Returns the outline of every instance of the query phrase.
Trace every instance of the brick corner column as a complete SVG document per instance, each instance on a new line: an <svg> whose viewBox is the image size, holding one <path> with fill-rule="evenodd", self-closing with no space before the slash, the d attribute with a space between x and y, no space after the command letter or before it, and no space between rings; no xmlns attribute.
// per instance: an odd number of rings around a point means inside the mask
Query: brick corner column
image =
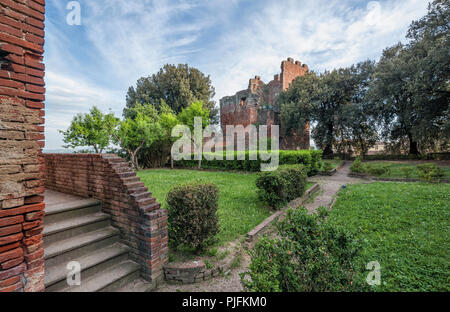
<svg viewBox="0 0 450 312"><path fill-rule="evenodd" d="M41 151L44 146L44 108L45 92L43 55L44 37L45 0L0 0L0 7L0 292L32 292L44 290L44 253L42 237L44 210L44 162Z"/></svg>

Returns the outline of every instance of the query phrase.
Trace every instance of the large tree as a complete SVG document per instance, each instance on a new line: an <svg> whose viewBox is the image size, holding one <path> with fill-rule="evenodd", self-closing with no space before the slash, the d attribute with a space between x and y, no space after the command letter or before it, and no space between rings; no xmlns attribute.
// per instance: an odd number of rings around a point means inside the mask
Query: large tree
<svg viewBox="0 0 450 312"><path fill-rule="evenodd" d="M368 82L373 71L374 64L370 60L347 68L343 68L327 71L319 75L311 72L304 76L297 78L287 90L280 95L279 102L281 106L281 118L284 132L304 130L304 125L308 122L313 123L312 137L318 146L324 150L324 155L332 155L334 149L342 151L340 147L345 146L348 150L351 146L365 153L376 136L373 123L365 113L367 104L365 99ZM366 141L369 136L371 140Z"/></svg>
<svg viewBox="0 0 450 312"><path fill-rule="evenodd" d="M147 77L143 77L138 80L136 87L130 87L126 98L126 107L124 110L124 117L133 117L133 111L128 110L138 103L144 105L151 104L158 108L163 101L177 114L192 103L198 101L202 101L204 105L210 112L211 122L216 123L218 120L218 111L213 100L215 93L210 77L205 75L201 71L186 64L173 65L167 64L157 73Z"/></svg>
<svg viewBox="0 0 450 312"><path fill-rule="evenodd" d="M449 111L450 89L450 47L449 43L450 35L449 27L450 21L450 2L446 0L439 0L430 3L427 15L421 19L412 23L408 32L409 44L398 44L385 50L377 67L370 93L383 129L383 134L390 142L400 146L408 146L410 154L419 154L419 152L434 148L438 145L445 148L450 137Z"/></svg>

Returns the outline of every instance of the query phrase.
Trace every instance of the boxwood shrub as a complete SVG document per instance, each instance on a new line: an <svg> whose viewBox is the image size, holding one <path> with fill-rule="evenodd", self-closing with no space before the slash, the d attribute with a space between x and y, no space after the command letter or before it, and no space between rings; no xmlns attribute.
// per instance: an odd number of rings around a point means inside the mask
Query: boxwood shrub
<svg viewBox="0 0 450 312"><path fill-rule="evenodd" d="M204 155L215 156L215 153L204 153L202 163L202 168L225 170L232 170L256 172L260 171L262 162L257 151L234 151L234 160L226 160L226 152L223 152L223 160L207 160ZM302 164L306 168L308 176L314 175L320 170L322 163L322 150L297 150L293 151L289 150L279 150L279 165L293 164ZM198 167L198 161L194 159L193 154L190 160L184 160L176 161L175 163L176 167L194 168ZM237 156L244 154L245 160L237 160ZM257 160L250 160L250 156L256 154Z"/></svg>
<svg viewBox="0 0 450 312"><path fill-rule="evenodd" d="M262 201L267 202L270 207L277 209L282 207L292 200L302 196L305 191L307 174L305 166L301 165L283 165L274 171L260 173L256 181L256 185L258 189L258 196Z"/></svg>
<svg viewBox="0 0 450 312"><path fill-rule="evenodd" d="M199 181L195 181L190 183L174 186L168 193L166 199L168 212L169 234L170 244L175 247L182 245L193 248L198 252L202 251L214 238L219 231L218 218L217 211L218 207L219 189L215 184Z"/></svg>

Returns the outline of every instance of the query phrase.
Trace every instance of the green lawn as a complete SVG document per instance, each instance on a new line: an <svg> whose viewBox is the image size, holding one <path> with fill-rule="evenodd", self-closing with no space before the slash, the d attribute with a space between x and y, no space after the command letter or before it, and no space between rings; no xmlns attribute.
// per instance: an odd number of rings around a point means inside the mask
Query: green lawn
<svg viewBox="0 0 450 312"><path fill-rule="evenodd" d="M258 200L255 183L256 174L247 173L221 172L189 170L177 169L157 169L141 171L137 174L165 209L165 199L168 192L174 185L197 179L202 179L206 181L215 183L219 188L219 211L220 232L218 235L218 244L220 244L231 241L248 232L261 222L271 214L268 208L263 203Z"/></svg>
<svg viewBox="0 0 450 312"><path fill-rule="evenodd" d="M376 286L378 291L450 291L450 256L449 252L450 242L450 184L394 183L375 183L370 184L351 185L340 192L336 205L330 214L329 221L355 234L361 241L363 245L363 251L357 262L360 272L358 277L365 279L369 271L363 271L367 263L371 261L378 261L381 265L381 286Z"/></svg>
<svg viewBox="0 0 450 312"><path fill-rule="evenodd" d="M390 161L372 161L368 162L364 162L365 167L377 167L390 166L390 172L381 175L378 177L387 178L406 178L405 172L401 168L412 168L408 178L419 178L418 173L416 167L418 163L416 162L410 163L412 162ZM446 165L443 165L438 162L435 163L443 169L444 174L444 178L450 178L450 166Z"/></svg>

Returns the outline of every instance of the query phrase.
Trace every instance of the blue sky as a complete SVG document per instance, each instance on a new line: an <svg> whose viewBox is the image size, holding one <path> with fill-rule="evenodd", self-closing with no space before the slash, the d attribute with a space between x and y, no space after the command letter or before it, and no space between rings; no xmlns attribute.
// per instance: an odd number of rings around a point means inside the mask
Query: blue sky
<svg viewBox="0 0 450 312"><path fill-rule="evenodd" d="M94 0L80 0L81 12L81 26L70 26L66 22L68 0L47 0L45 57L46 69L46 150L59 149L64 144L58 130L67 128L74 114L87 112L91 106L96 105L105 112L110 109L119 117L125 104L125 98L128 87L135 84L138 78L154 73L165 64L187 63L210 75L216 91L216 101L223 96L232 94L247 87L249 78L257 74L268 83L280 69L281 61L289 56L308 64L309 68L317 72L351 64L368 59L378 59L383 49L404 39L408 27L412 20L417 19L426 14L427 0L385 0L381 1L329 0Z"/></svg>

